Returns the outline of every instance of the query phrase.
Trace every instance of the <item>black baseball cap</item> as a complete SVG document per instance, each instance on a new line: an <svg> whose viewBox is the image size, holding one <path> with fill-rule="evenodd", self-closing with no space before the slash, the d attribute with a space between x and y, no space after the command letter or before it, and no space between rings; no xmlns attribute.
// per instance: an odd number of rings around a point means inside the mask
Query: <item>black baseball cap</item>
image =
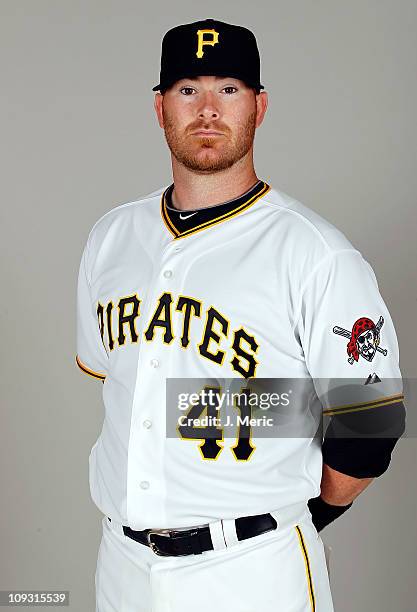
<svg viewBox="0 0 417 612"><path fill-rule="evenodd" d="M255 35L248 29L238 25L234 25L212 19L206 19L190 23L176 26L165 33L162 42L160 81L152 90L162 92L178 80L205 75L232 77L242 80L248 85L258 90L265 89L260 82L260 58Z"/></svg>

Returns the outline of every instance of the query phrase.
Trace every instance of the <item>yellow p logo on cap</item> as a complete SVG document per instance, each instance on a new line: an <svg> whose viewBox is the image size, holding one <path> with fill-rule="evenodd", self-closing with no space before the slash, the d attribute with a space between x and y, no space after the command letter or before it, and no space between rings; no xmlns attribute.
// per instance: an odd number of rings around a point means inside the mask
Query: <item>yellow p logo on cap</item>
<svg viewBox="0 0 417 612"><path fill-rule="evenodd" d="M202 58L204 54L203 48L205 45L209 45L213 46L218 43L218 39L219 35L218 32L213 29L203 29L197 31L198 43L198 49L195 55L199 58ZM209 39L205 39L204 36L206 34L210 34L213 36Z"/></svg>

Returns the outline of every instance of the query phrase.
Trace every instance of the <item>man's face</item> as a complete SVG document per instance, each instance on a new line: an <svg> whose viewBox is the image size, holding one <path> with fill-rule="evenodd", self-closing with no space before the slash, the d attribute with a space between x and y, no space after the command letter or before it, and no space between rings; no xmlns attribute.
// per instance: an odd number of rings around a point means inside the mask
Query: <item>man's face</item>
<svg viewBox="0 0 417 612"><path fill-rule="evenodd" d="M164 129L167 142L173 156L188 169L202 173L211 173L220 171L230 167L245 156L252 148L256 128L262 121L267 105L267 93L262 91L258 96L255 91L239 79L209 76L177 80L163 95L155 94L155 108L160 126Z"/></svg>

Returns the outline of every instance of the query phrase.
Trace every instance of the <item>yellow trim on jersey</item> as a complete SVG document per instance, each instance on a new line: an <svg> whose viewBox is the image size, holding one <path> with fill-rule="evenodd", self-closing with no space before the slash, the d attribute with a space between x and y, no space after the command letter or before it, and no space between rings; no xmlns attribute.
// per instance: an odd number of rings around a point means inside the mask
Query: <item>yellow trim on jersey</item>
<svg viewBox="0 0 417 612"><path fill-rule="evenodd" d="M307 549L301 529L297 524L295 527L299 540L300 548L301 548L304 560L307 578L309 595L311 607L312 612L316 611L315 597L314 592L311 572L309 559Z"/></svg>
<svg viewBox="0 0 417 612"><path fill-rule="evenodd" d="M253 196L247 201L243 203L238 207L227 213L187 230L182 233L178 231L172 223L166 210L166 205L165 190L161 197L161 214L167 228L176 239L185 237L191 234L193 234L206 228L215 225L235 216L244 210L255 204L259 199L269 192L271 188L267 183L263 182L264 184L260 191Z"/></svg>
<svg viewBox="0 0 417 612"><path fill-rule="evenodd" d="M84 364L83 364L78 355L76 355L76 362L80 369L85 373L97 379L103 380L107 377L105 376L107 375L96 372L89 368Z"/></svg>
<svg viewBox="0 0 417 612"><path fill-rule="evenodd" d="M343 414L351 412L355 412L379 407L387 405L395 405L402 402L404 399L404 394L398 394L384 397L368 402L355 404L345 405L330 408L323 411L323 415L329 416L332 415Z"/></svg>
<svg viewBox="0 0 417 612"><path fill-rule="evenodd" d="M168 214L167 214L165 206L166 206L165 192L164 192L161 197L161 214L167 228L170 232L172 234L176 237L180 234L179 233L171 221Z"/></svg>

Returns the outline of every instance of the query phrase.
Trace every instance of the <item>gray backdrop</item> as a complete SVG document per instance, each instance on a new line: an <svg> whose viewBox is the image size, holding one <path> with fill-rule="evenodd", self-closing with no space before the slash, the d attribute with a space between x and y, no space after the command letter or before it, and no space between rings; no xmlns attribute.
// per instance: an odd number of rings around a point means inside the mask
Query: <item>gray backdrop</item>
<svg viewBox="0 0 417 612"><path fill-rule="evenodd" d="M411 0L315 0L252 2L210 2L181 1L157 3L101 0L34 1L0 0L1 124L1 261L2 267L1 334L1 456L2 500L0 589L71 589L71 611L94 610L94 570L101 533L100 514L88 496L88 455L102 424L101 383L85 376L75 365L75 287L81 252L92 224L108 209L154 190L171 181L168 148L154 115L152 86L158 82L160 44L163 33L175 24L211 17L248 26L256 33L262 56L262 81L270 95L270 108L256 138L257 175L316 210L344 231L373 267L398 332L403 376L416 377L416 169L416 3ZM370 486L343 518L326 529L322 539L332 546L331 583L337 612L412 612L417 599L416 440L401 439L388 472Z"/></svg>

